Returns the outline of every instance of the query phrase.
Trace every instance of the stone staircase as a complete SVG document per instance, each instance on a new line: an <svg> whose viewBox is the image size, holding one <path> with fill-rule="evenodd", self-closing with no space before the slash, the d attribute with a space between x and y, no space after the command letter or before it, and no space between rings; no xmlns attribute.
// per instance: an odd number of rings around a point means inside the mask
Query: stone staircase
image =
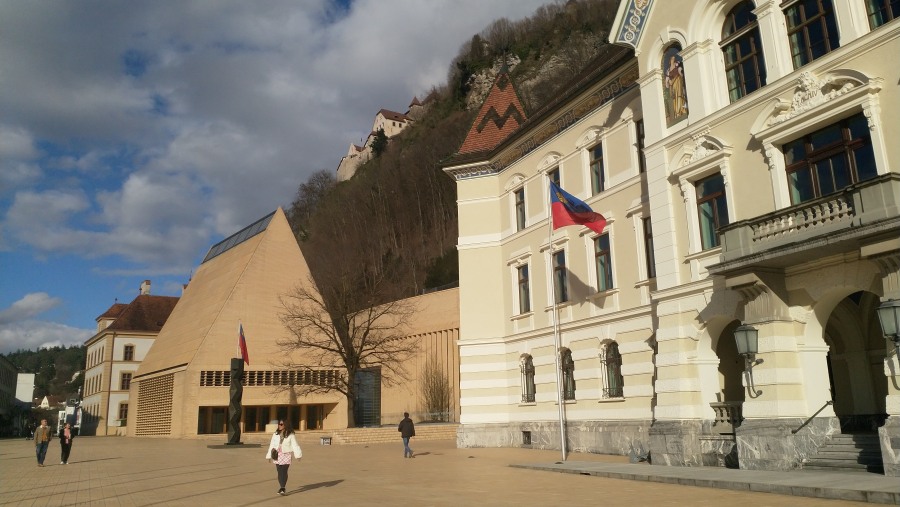
<svg viewBox="0 0 900 507"><path fill-rule="evenodd" d="M351 428L326 431L306 431L294 433L299 437L300 444L321 444L323 438L330 439L330 445L351 445L389 443L395 443L400 441L400 436L396 426L392 425L388 427L364 428ZM416 435L413 440L456 440L458 424L453 423L441 424L428 424L420 423L415 425Z"/></svg>
<svg viewBox="0 0 900 507"><path fill-rule="evenodd" d="M878 434L864 433L856 434L839 434L834 436L831 442L819 448L815 456L803 465L804 470L817 470L834 471L884 473L879 439Z"/></svg>

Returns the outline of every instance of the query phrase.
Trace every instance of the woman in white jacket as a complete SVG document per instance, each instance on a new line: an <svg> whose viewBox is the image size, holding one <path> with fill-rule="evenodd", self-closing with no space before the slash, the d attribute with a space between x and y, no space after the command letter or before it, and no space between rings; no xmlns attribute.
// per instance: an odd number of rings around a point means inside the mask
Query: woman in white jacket
<svg viewBox="0 0 900 507"><path fill-rule="evenodd" d="M276 494L285 495L286 484L288 477L288 469L293 459L299 460L302 456L302 451L297 441L291 423L281 420L278 423L278 428L272 437L266 455L266 459L275 463L280 487Z"/></svg>

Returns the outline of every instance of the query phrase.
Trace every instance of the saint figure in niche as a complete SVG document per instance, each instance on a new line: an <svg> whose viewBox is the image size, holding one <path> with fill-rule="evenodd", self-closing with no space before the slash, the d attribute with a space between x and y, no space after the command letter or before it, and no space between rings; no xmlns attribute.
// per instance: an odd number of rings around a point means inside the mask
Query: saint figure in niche
<svg viewBox="0 0 900 507"><path fill-rule="evenodd" d="M688 109L683 62L679 53L681 49L676 43L665 51L663 58L664 92L663 91L666 110L667 127L678 122L687 117L688 113Z"/></svg>

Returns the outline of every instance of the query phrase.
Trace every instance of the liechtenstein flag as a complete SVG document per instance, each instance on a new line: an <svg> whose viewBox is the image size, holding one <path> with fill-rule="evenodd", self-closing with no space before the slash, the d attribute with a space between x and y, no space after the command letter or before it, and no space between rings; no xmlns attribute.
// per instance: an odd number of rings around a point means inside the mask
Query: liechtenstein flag
<svg viewBox="0 0 900 507"><path fill-rule="evenodd" d="M239 348L241 356L244 362L249 366L249 356L245 336L243 331L242 324L239 324Z"/></svg>
<svg viewBox="0 0 900 507"><path fill-rule="evenodd" d="M552 230L569 225L583 225L599 234L602 232L606 224L606 219L599 213L594 212L587 204L561 189L561 188L552 181L550 181L551 204L552 218Z"/></svg>

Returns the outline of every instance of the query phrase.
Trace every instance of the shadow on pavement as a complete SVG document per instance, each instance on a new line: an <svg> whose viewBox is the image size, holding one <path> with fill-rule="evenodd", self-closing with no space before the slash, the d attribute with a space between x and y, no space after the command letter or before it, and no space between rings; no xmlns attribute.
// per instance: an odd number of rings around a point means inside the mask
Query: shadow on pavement
<svg viewBox="0 0 900 507"><path fill-rule="evenodd" d="M333 480L335 481L330 481L311 484L306 485L293 491L288 492L288 494L299 493L316 489L324 487L332 487L337 485L343 482L343 480Z"/></svg>

